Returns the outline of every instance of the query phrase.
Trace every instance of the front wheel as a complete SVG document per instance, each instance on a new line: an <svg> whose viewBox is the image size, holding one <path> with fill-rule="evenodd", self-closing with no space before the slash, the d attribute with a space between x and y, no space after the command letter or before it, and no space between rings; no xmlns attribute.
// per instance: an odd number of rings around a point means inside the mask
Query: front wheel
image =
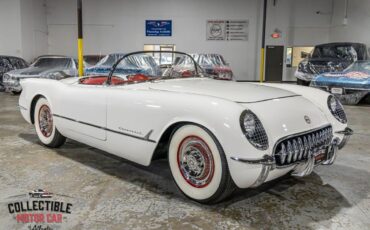
<svg viewBox="0 0 370 230"><path fill-rule="evenodd" d="M235 185L230 175L225 155L220 144L211 132L206 129L196 125L189 124L178 128L173 134L170 142L168 156L171 172L175 182L179 189L189 198L201 203L217 203L225 198L233 192Z"/></svg>
<svg viewBox="0 0 370 230"><path fill-rule="evenodd" d="M53 115L50 106L48 102L45 98L40 98L35 105L34 114L35 123L34 121L36 132L40 141L46 146L53 148L57 148L64 144L66 140L66 138L62 135L59 132L56 128L53 119Z"/></svg>

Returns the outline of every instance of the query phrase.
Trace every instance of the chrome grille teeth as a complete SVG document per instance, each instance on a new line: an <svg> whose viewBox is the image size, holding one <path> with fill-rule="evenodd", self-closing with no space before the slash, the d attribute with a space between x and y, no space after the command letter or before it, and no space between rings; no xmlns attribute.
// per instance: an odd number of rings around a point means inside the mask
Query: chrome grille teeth
<svg viewBox="0 0 370 230"><path fill-rule="evenodd" d="M305 135L303 139L304 145L304 158L307 158L308 153L309 149L309 145L306 137Z"/></svg>
<svg viewBox="0 0 370 230"><path fill-rule="evenodd" d="M287 150L288 154L287 159L287 163L289 164L291 163L294 152L292 145L290 141L288 141L287 146Z"/></svg>
<svg viewBox="0 0 370 230"><path fill-rule="evenodd" d="M309 151L312 147L313 149L313 144L311 135L308 135L308 149Z"/></svg>
<svg viewBox="0 0 370 230"><path fill-rule="evenodd" d="M304 148L302 139L301 138L300 136L298 139L298 145L300 153L299 152L298 160L302 160L304 152Z"/></svg>
<svg viewBox="0 0 370 230"><path fill-rule="evenodd" d="M311 138L312 140L312 148L316 147L317 143L316 142L316 135L314 134L313 133Z"/></svg>
<svg viewBox="0 0 370 230"><path fill-rule="evenodd" d="M316 144L318 147L321 143L320 133L318 131L316 134Z"/></svg>
<svg viewBox="0 0 370 230"><path fill-rule="evenodd" d="M280 160L281 164L284 164L287 156L286 148L284 143L282 143L281 146L280 156Z"/></svg>
<svg viewBox="0 0 370 230"><path fill-rule="evenodd" d="M297 161L299 153L298 143L297 142L295 138L293 141L293 147L294 151L293 158L293 162Z"/></svg>
<svg viewBox="0 0 370 230"><path fill-rule="evenodd" d="M280 143L280 149L275 154L278 164L284 165L288 165L305 160L311 157L315 153L320 150L325 148L330 145L333 137L333 131L331 127L328 127L323 129L302 135L287 139Z"/></svg>

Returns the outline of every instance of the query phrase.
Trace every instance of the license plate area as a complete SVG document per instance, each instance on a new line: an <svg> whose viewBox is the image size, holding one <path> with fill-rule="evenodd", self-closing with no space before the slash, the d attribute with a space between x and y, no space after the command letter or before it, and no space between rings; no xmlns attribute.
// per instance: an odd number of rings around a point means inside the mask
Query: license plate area
<svg viewBox="0 0 370 230"><path fill-rule="evenodd" d="M316 165L321 163L327 159L327 153L326 149L322 149L320 150L314 154L315 164Z"/></svg>
<svg viewBox="0 0 370 230"><path fill-rule="evenodd" d="M343 88L337 88L333 87L335 88L331 88L331 93L334 94L342 95L344 91Z"/></svg>

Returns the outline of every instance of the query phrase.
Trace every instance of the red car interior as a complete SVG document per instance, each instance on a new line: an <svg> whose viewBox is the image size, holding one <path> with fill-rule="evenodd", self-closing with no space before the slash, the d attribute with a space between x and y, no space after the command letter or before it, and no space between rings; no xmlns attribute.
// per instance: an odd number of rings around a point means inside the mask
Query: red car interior
<svg viewBox="0 0 370 230"><path fill-rule="evenodd" d="M142 74L135 74L137 75L132 75L127 77L128 80L123 79L119 77L113 76L111 81L111 85L119 85L128 83L133 82L137 82L146 81L150 79L151 78L147 76ZM84 78L80 80L80 84L89 85L102 85L108 80L108 76L96 76L92 77Z"/></svg>

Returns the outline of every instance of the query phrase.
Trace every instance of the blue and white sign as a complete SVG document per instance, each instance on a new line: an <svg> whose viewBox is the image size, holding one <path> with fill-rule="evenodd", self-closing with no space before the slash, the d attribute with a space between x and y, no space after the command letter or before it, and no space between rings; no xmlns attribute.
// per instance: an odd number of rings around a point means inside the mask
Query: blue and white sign
<svg viewBox="0 0 370 230"><path fill-rule="evenodd" d="M146 36L172 36L172 20L146 20Z"/></svg>

